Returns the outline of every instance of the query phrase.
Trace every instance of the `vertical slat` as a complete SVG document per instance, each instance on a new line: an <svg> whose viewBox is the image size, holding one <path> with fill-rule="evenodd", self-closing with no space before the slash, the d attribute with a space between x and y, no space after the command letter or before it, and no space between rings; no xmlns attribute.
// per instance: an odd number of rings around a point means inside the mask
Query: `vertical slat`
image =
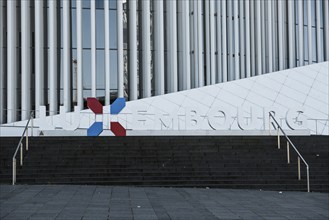
<svg viewBox="0 0 329 220"><path fill-rule="evenodd" d="M4 71L4 60L3 62L4 54L3 45L4 45L3 41L4 37L4 16L3 5L4 1L0 1L0 124L2 124L5 122L4 117L4 111L5 107L4 98L4 78L5 80Z"/></svg>
<svg viewBox="0 0 329 220"><path fill-rule="evenodd" d="M256 75L256 71L255 69L256 65L255 54L255 0L250 0L250 30L251 48L251 76L255 76Z"/></svg>
<svg viewBox="0 0 329 220"><path fill-rule="evenodd" d="M273 71L277 71L278 69L278 34L273 34L273 52ZM277 16L277 1L272 0L272 18L275 25L273 25L272 33L278 33Z"/></svg>
<svg viewBox="0 0 329 220"><path fill-rule="evenodd" d="M303 8L303 1L298 1L298 31L299 49L299 66L304 66L304 28L303 13L304 15Z"/></svg>
<svg viewBox="0 0 329 220"><path fill-rule="evenodd" d="M90 1L91 6L90 4L91 26L91 68L91 87L92 97L96 97L97 96L96 92L97 88L96 81L96 1Z"/></svg>
<svg viewBox="0 0 329 220"><path fill-rule="evenodd" d="M268 52L268 73L273 72L273 51L272 46L273 48L272 31L272 0L268 0L270 1L267 1L267 15L268 25L267 23L268 42L267 46Z"/></svg>
<svg viewBox="0 0 329 220"><path fill-rule="evenodd" d="M199 62L198 41L198 1L193 1L193 25L194 45L193 44L194 50L194 86L195 88L199 87L199 77L198 73L199 69Z"/></svg>
<svg viewBox="0 0 329 220"><path fill-rule="evenodd" d="M232 11L232 6L233 2L231 1L227 1L227 29L228 47L228 80L230 81L234 79L234 74L233 55L234 51L233 48L233 25L232 16L233 18Z"/></svg>
<svg viewBox="0 0 329 220"><path fill-rule="evenodd" d="M216 77L215 70L216 66L215 59L216 48L215 39L215 20L214 9L215 7L214 0L210 0L209 5L210 10L209 8L210 32L210 65L211 63L210 70L211 74L210 78L210 82L211 84L215 84L216 82Z"/></svg>
<svg viewBox="0 0 329 220"><path fill-rule="evenodd" d="M323 55L322 57L324 47L322 46L321 41L321 26L320 28L321 22L321 10L320 6L321 2L320 0L316 0L315 2L316 6L316 36L317 38L316 42L317 48L317 62L322 62L323 60Z"/></svg>
<svg viewBox="0 0 329 220"><path fill-rule="evenodd" d="M44 51L44 22L43 11L44 3L43 1L35 0L35 27L39 27L35 29L35 103L36 117L39 117L39 113L40 105L44 105L44 64L45 60Z"/></svg>
<svg viewBox="0 0 329 220"><path fill-rule="evenodd" d="M222 63L222 28L221 24L222 20L221 16L222 16L221 8L221 4L218 0L216 9L217 13L217 51L217 83L223 82L223 78Z"/></svg>
<svg viewBox="0 0 329 220"><path fill-rule="evenodd" d="M83 48L82 44L83 40L82 25L82 0L77 0L76 5L76 16L77 36L77 104L80 108L82 110L84 106L83 99L83 63L82 48Z"/></svg>
<svg viewBox="0 0 329 220"><path fill-rule="evenodd" d="M293 31L295 27L294 28L293 17L293 7L294 2L292 1L288 1L288 27L289 45L289 68L291 68L295 67L294 50L295 47L294 42L294 37L293 35L294 31Z"/></svg>
<svg viewBox="0 0 329 220"><path fill-rule="evenodd" d="M16 106L17 96L16 88L17 86L17 48L16 50L17 44L17 31L16 4L16 0L7 1L7 111L7 122L9 123L17 120L16 112L17 104Z"/></svg>
<svg viewBox="0 0 329 220"><path fill-rule="evenodd" d="M190 63L190 31L189 12L189 1L183 1L183 25L184 29L183 32L184 36L185 36L183 41L184 45L184 53L183 55L185 59L184 64L184 70L183 77L184 75L183 84L183 89L190 89L191 87L191 82Z"/></svg>
<svg viewBox="0 0 329 220"><path fill-rule="evenodd" d="M117 54L117 75L118 97L124 97L124 81L123 56L123 0L117 0L117 45L118 49Z"/></svg>
<svg viewBox="0 0 329 220"><path fill-rule="evenodd" d="M70 1L63 1L63 69L64 93L64 107L66 112L69 112L71 109L71 54L70 49L71 51L70 24Z"/></svg>
<svg viewBox="0 0 329 220"><path fill-rule="evenodd" d="M261 5L260 4L261 12L261 33L261 57L262 63L261 61L262 70L261 74L267 73L266 72L266 66L267 68L266 61L266 34L265 21L266 23L265 14L265 5L266 1L260 1Z"/></svg>
<svg viewBox="0 0 329 220"><path fill-rule="evenodd" d="M246 24L246 78L249 78L251 75L251 57L250 40L250 0L246 0L245 2L245 6Z"/></svg>
<svg viewBox="0 0 329 220"><path fill-rule="evenodd" d="M227 35L226 30L227 32L226 17L226 1L222 1L222 21L222 58L222 68L223 68L222 72L222 76L223 82L227 82L227 74L228 76L227 69Z"/></svg>
<svg viewBox="0 0 329 220"><path fill-rule="evenodd" d="M209 8L209 4L210 0L204 0L205 6L205 11L204 15L205 23L205 43L206 47L205 50L206 68L206 85L210 85L211 83L211 70L210 53L210 27L209 29L210 24L209 19L210 19L209 14L210 9Z"/></svg>
<svg viewBox="0 0 329 220"><path fill-rule="evenodd" d="M235 75L234 79L236 80L240 79L240 61L239 54L240 50L239 43L239 17L238 19L239 14L238 5L238 1L234 1L233 3L234 19L234 53Z"/></svg>
<svg viewBox="0 0 329 220"><path fill-rule="evenodd" d="M245 26L247 22L245 22L244 13L244 1L239 1L239 11L240 15L239 17L240 37L240 72L241 78L245 78L246 76L246 70L245 62L246 58L245 53L245 42L246 38L245 33Z"/></svg>
<svg viewBox="0 0 329 220"><path fill-rule="evenodd" d="M307 24L308 30L308 64L312 64L313 62L313 48L312 43L313 45L312 32L312 3L311 1L307 1L307 16L308 26Z"/></svg>
<svg viewBox="0 0 329 220"><path fill-rule="evenodd" d="M151 96L151 54L150 43L151 45L150 36L150 1L148 0L143 0L142 3L142 38L143 42L142 45L143 49L142 56L143 81L143 91L142 95L144 99Z"/></svg>
<svg viewBox="0 0 329 220"><path fill-rule="evenodd" d="M325 52L324 51L325 56L325 60L328 61L329 59L329 6L329 2L324 0L323 3L324 24L324 38L325 44L324 48Z"/></svg>
<svg viewBox="0 0 329 220"><path fill-rule="evenodd" d="M279 52L279 70L283 70L284 66L284 60L283 41L283 0L278 0L278 34Z"/></svg>
<svg viewBox="0 0 329 220"><path fill-rule="evenodd" d="M48 37L49 41L49 94L49 107L50 115L58 114L57 113L58 106L57 91L57 75L58 69L57 48L57 2L55 1L49 1L49 24L48 22L49 29L49 33Z"/></svg>
<svg viewBox="0 0 329 220"><path fill-rule="evenodd" d="M137 98L137 45L137 11L136 13L137 7L137 2L133 0L129 0L129 18L128 22L129 26L129 77L130 81L129 82L130 90L129 99L132 100L136 100ZM157 68L155 72L157 78ZM156 30L153 34L157 35ZM157 44L155 42L154 46ZM161 1L157 1L155 2L159 2ZM156 13L155 16L157 15Z"/></svg>
<svg viewBox="0 0 329 220"><path fill-rule="evenodd" d="M21 36L22 34L21 41L21 59L22 67L21 72L22 76L21 85L21 107L22 115L21 120L25 120L29 118L31 107L31 54L32 56L31 49L31 36L30 1L21 0Z"/></svg>
<svg viewBox="0 0 329 220"><path fill-rule="evenodd" d="M110 82L111 78L110 72L111 74L111 68L110 63L111 65L110 58L110 36L111 38L110 31L110 17L109 4L109 0L104 0L104 19L105 43L105 49L105 99L105 105L110 105ZM130 44L130 54L131 54L135 53L133 52L131 42ZM129 60L131 65L133 65L135 61L131 59ZM134 35L133 31L130 31L130 37L133 37ZM132 69L131 72L130 70L131 75L136 74ZM129 20L131 21L131 14L129 14ZM129 12L131 13L131 6ZM131 79L130 83L133 83ZM131 22L128 23L131 25ZM131 2L132 1L128 2L131 3ZM136 25L133 26L136 27Z"/></svg>
<svg viewBox="0 0 329 220"><path fill-rule="evenodd" d="M202 35L203 37L202 20L202 1L197 1L198 5L198 32L198 71L198 83L199 87L200 87L204 86L204 82L203 67L203 40ZM170 0L169 2L171 2Z"/></svg>
<svg viewBox="0 0 329 220"><path fill-rule="evenodd" d="M163 0L156 0L158 1L154 1L154 19L155 23L154 28L155 28L154 35L154 39L155 61L154 66L155 68L155 95L160 95L164 94L164 36L164 30L163 25L164 27L163 14ZM136 2L135 0L131 0L131 2ZM137 38L135 41L136 46L137 46L136 42ZM136 56L137 54L137 49L136 51ZM137 80L136 78L136 82L137 84Z"/></svg>
<svg viewBox="0 0 329 220"><path fill-rule="evenodd" d="M178 83L177 74L177 33L176 26L177 22L176 11L176 0L172 0L174 1L166 1L167 9L167 56L168 66L167 70L168 84L167 82L168 88L168 92L176 92L178 88L177 81Z"/></svg>

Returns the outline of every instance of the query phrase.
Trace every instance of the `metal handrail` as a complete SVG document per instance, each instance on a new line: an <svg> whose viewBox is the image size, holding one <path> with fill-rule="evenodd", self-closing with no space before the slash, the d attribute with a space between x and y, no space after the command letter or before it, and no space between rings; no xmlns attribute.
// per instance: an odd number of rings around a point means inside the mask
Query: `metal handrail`
<svg viewBox="0 0 329 220"><path fill-rule="evenodd" d="M34 118L33 112L31 112L30 117L27 122L21 137L14 154L12 159L13 165L12 185L15 185L16 181L16 157L19 149L20 151L20 163L21 167L23 164L23 144L22 142L25 135L26 135L26 151L28 151L28 127L31 120L32 124L32 128L31 126L32 131L31 133L33 136L33 116Z"/></svg>
<svg viewBox="0 0 329 220"><path fill-rule="evenodd" d="M288 165L290 162L290 157L289 144L290 144L298 155L298 179L301 180L300 167L300 158L306 166L307 176L307 191L310 192L310 188L309 173L309 166L308 164L295 146L286 134L282 128L274 117L270 111L269 114L269 123L270 125L269 130L271 126L271 117L276 124L278 128L277 130L278 140L278 149L280 149L280 139L279 128L287 140L287 157Z"/></svg>

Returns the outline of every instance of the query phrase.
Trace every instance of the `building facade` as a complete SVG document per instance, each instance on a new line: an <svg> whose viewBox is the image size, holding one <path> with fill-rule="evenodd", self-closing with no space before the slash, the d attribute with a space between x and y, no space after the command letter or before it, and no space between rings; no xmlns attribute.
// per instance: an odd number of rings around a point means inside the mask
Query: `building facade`
<svg viewBox="0 0 329 220"><path fill-rule="evenodd" d="M84 109L84 100L88 97L97 97L107 105L113 97L126 97L129 101L240 79L329 60L329 6L326 0L285 1L277 0L262 1L252 0L221 1L209 0L200 1L128 0L61 0L55 1L27 0L1 0L0 5L0 107L0 124L28 119L30 111L35 111L37 116L40 106L47 106L48 115L57 114L61 105L65 106L65 111L70 112L75 104Z"/></svg>

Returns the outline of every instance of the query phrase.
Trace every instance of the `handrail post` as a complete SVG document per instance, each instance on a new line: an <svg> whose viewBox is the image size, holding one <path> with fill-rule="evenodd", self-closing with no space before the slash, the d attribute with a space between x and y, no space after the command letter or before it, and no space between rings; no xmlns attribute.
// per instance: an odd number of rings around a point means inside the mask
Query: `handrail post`
<svg viewBox="0 0 329 220"><path fill-rule="evenodd" d="M34 115L33 117L33 112L31 115L31 136L33 136L33 125L34 127L33 119Z"/></svg>
<svg viewBox="0 0 329 220"><path fill-rule="evenodd" d="M26 135L26 151L28 151L28 142L29 144L28 136L29 138L28 132L28 128L27 126Z"/></svg>
<svg viewBox="0 0 329 220"><path fill-rule="evenodd" d="M277 132L278 145L278 149L280 149L280 136L279 131L279 127L278 125Z"/></svg>
<svg viewBox="0 0 329 220"><path fill-rule="evenodd" d="M298 180L301 180L301 176L300 163L300 158L298 155Z"/></svg>
<svg viewBox="0 0 329 220"><path fill-rule="evenodd" d="M12 166L13 164L13 174L12 181L12 185L15 185L16 181L16 159L13 159L12 164L13 162Z"/></svg>
<svg viewBox="0 0 329 220"><path fill-rule="evenodd" d="M21 143L20 146L20 164L22 167L23 163L23 143Z"/></svg>
<svg viewBox="0 0 329 220"><path fill-rule="evenodd" d="M290 164L290 148L288 140L287 143L287 163Z"/></svg>
<svg viewBox="0 0 329 220"><path fill-rule="evenodd" d="M307 171L307 189L309 193L310 191L310 187L309 174L309 166L306 167Z"/></svg>
<svg viewBox="0 0 329 220"><path fill-rule="evenodd" d="M271 113L269 113L269 135L271 135Z"/></svg>

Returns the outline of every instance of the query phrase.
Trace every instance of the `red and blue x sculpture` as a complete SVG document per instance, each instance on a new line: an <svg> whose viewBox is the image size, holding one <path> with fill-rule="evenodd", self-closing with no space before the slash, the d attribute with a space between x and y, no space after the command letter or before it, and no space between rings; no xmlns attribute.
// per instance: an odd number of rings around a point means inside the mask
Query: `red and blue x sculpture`
<svg viewBox="0 0 329 220"><path fill-rule="evenodd" d="M87 105L90 110L94 112L95 116L95 121L96 119L96 115L102 115L103 113L103 107L101 103L95 98L91 97L92 98L87 98ZM111 115L115 115L119 114L126 104L125 103L125 99L123 98L117 98L110 106L110 113ZM87 133L88 136L98 136L102 133L103 129L103 122L98 122L96 121L88 128ZM126 129L118 122L110 122L111 131L112 131L115 136L126 136Z"/></svg>

